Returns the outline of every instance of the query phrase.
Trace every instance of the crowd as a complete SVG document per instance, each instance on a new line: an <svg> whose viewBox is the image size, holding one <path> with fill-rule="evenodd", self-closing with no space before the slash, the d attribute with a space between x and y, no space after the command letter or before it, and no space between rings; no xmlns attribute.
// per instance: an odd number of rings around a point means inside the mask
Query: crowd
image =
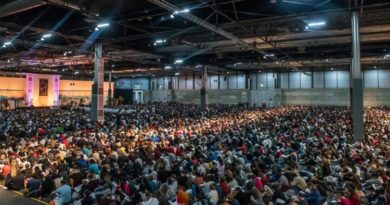
<svg viewBox="0 0 390 205"><path fill-rule="evenodd" d="M365 140L353 141L350 113L348 107L314 107L294 106L265 109L250 109L237 105L211 105L208 113L200 112L198 106L173 103L166 104L157 103L106 108L104 123L93 123L89 118L88 108L50 110L50 109L0 111L0 176L8 189L24 190L26 196L49 200L51 204L112 205L206 204L217 205L320 205L325 204L356 205L365 204L382 205L389 204L390 148L390 110L386 108L370 108L365 110Z"/></svg>

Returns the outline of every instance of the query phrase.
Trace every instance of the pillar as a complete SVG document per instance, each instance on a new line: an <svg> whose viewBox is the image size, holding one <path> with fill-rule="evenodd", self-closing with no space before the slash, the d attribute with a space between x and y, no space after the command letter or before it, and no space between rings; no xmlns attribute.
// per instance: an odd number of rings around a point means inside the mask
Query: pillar
<svg viewBox="0 0 390 205"><path fill-rule="evenodd" d="M104 120L104 90L103 86L104 82L104 60L102 57L102 44L100 43L96 43L95 46L95 66L94 79L92 87L92 96L91 111L91 115L92 121L97 122L103 122Z"/></svg>
<svg viewBox="0 0 390 205"><path fill-rule="evenodd" d="M364 112L363 107L363 84L361 68L360 55L360 47L359 24L359 16L358 11L353 11L351 19L352 29L352 52L353 54L351 70L352 81L351 92L351 106L353 125L353 134L354 140L360 140L364 138L364 123L363 116Z"/></svg>
<svg viewBox="0 0 390 205"><path fill-rule="evenodd" d="M200 92L200 100L201 110L204 111L208 111L208 87L207 89L208 81L207 70L207 66L204 66L202 72L202 86Z"/></svg>
<svg viewBox="0 0 390 205"><path fill-rule="evenodd" d="M110 71L109 74L109 82L108 97L108 105L111 106L112 104L112 85L111 87L112 79L112 71Z"/></svg>

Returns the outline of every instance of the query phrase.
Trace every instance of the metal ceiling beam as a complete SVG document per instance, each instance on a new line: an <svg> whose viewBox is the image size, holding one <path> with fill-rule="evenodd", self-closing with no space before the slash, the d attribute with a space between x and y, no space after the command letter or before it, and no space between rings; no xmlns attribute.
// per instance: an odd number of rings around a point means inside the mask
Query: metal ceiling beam
<svg viewBox="0 0 390 205"><path fill-rule="evenodd" d="M205 21L189 13L182 12L177 14L196 24L209 30L233 41L238 45L247 46L251 46L236 36ZM162 0L147 0L150 2L168 10L172 12L179 11L182 9L166 1ZM263 55L267 55L267 53L261 50L254 48L255 51Z"/></svg>
<svg viewBox="0 0 390 205"><path fill-rule="evenodd" d="M46 4L47 3L40 0L17 0L9 3L0 7L0 18L23 12L34 8L39 7Z"/></svg>
<svg viewBox="0 0 390 205"><path fill-rule="evenodd" d="M35 27L29 26L24 27L12 22L1 22L1 24L2 26L16 29L21 30L25 28L25 29L38 33L44 33L49 32L53 34L54 35L60 36L68 39L80 41L84 42L86 40L85 37L81 36L72 35L68 35L57 32L50 31L48 30Z"/></svg>

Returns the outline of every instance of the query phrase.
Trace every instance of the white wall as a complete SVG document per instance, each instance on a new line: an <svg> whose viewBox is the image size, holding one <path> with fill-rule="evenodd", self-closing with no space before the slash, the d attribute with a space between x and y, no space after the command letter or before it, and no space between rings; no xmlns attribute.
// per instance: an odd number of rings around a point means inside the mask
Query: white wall
<svg viewBox="0 0 390 205"><path fill-rule="evenodd" d="M209 75L207 86L209 90L244 89L250 89L246 86L246 82L250 83L250 88L253 90L274 89L278 88L283 89L346 89L350 88L350 74L348 70L344 70L342 71L336 71L300 72L293 72L275 73L269 72L253 73L248 76L242 74L218 75ZM132 89L137 85L141 87L141 89L162 90L166 90L170 89L169 82L172 81L172 89L177 90L200 90L202 83L202 79L200 75L196 74L197 75L158 77L150 79L151 82L149 86L149 79L146 78L139 78L119 79L116 83L117 88L125 88ZM363 72L364 84L365 88L390 88L390 70L367 70ZM248 77L248 82L246 79Z"/></svg>

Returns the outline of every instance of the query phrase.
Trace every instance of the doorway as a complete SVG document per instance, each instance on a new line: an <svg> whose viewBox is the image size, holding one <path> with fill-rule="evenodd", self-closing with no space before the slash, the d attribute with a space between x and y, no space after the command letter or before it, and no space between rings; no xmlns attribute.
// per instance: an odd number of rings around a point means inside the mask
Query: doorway
<svg viewBox="0 0 390 205"><path fill-rule="evenodd" d="M143 102L143 91L133 91L133 103L138 104L142 104Z"/></svg>

